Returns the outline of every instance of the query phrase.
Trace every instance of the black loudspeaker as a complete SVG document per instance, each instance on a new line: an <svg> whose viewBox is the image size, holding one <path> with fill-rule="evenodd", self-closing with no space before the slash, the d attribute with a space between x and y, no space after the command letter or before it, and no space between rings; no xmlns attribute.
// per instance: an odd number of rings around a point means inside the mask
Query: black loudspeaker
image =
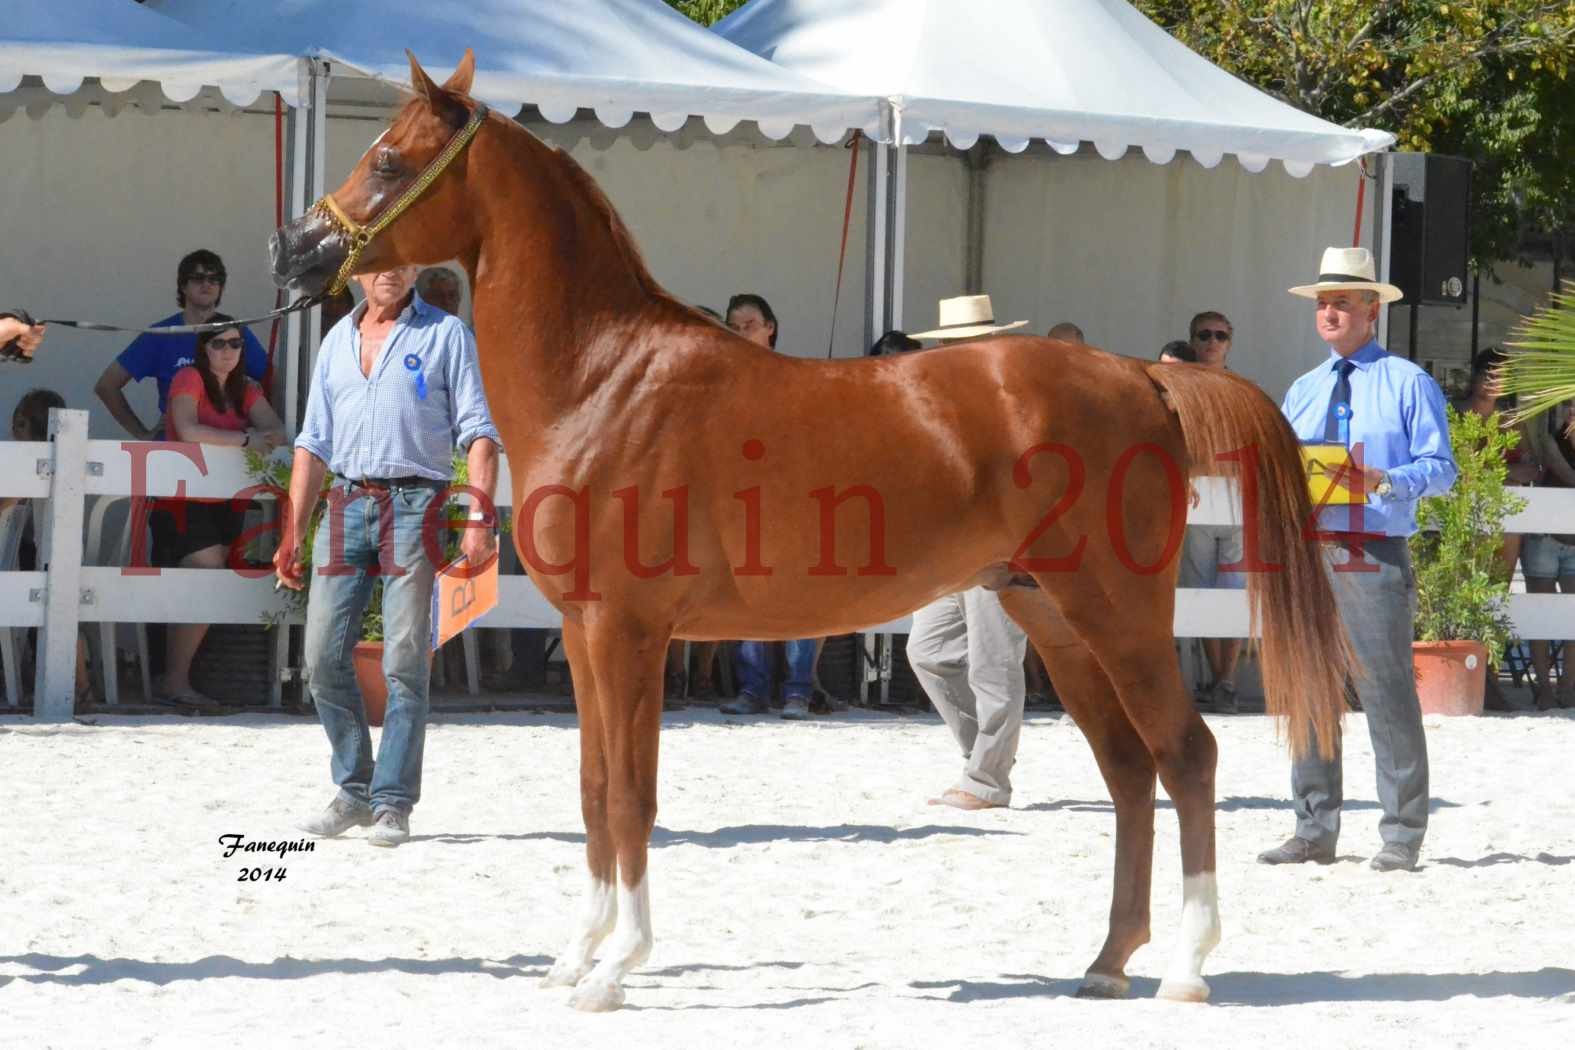
<svg viewBox="0 0 1575 1050"><path fill-rule="evenodd" d="M1471 162L1462 158L1405 152L1390 154L1394 192L1389 280L1405 292L1403 303L1463 305L1467 300L1470 209Z"/></svg>

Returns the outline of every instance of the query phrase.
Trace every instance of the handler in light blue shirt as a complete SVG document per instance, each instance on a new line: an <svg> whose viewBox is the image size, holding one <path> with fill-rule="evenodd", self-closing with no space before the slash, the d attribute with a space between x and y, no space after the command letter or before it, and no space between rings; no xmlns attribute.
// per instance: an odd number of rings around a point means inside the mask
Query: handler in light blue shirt
<svg viewBox="0 0 1575 1050"><path fill-rule="evenodd" d="M1332 347L1328 361L1297 379L1283 399L1282 411L1303 443L1322 443L1343 363L1350 362L1348 411L1344 418L1346 437L1334 439L1350 448L1360 445L1362 466L1381 472L1389 487L1385 492L1377 482L1365 505L1327 506L1320 512L1319 525L1323 532L1355 532L1405 538L1416 532L1416 500L1448 491L1457 474L1447 429L1444 396L1438 384L1426 372L1408 360L1391 355L1371 339L1346 357Z"/></svg>
<svg viewBox="0 0 1575 1050"><path fill-rule="evenodd" d="M331 774L340 791L325 811L299 825L311 834L332 838L356 826L370 826L369 843L392 848L408 840L410 811L419 800L430 678L431 602L442 544L436 512L444 505L455 445L466 449L470 485L481 492L480 524L464 531L460 547L470 568L482 569L497 555L491 507L496 485L499 443L483 394L474 339L462 321L425 303L413 290L417 266L359 277L367 301L332 328L321 349L292 466L288 523L275 564L280 583L298 590L312 571L303 654L307 689L332 746ZM383 671L388 697L380 744L374 760L365 707L350 659L375 578L382 580ZM314 566L302 565L303 541L329 467L338 477L313 540Z"/></svg>
<svg viewBox="0 0 1575 1050"><path fill-rule="evenodd" d="M1317 283L1291 289L1292 294L1317 300L1315 325L1331 356L1293 384L1281 407L1301 441L1361 448L1361 473L1356 483L1367 496L1366 503L1324 508L1319 520L1335 603L1359 664L1350 687L1360 701L1373 747L1384 846L1369 862L1379 872L1414 871L1428 822L1428 759L1411 659L1416 593L1407 540L1416 530L1416 500L1448 491L1456 477L1442 392L1432 378L1409 361L1389 355L1373 338L1381 304L1403 297L1397 286L1376 281L1372 254L1366 249L1329 248L1324 254ZM1297 821L1294 837L1258 857L1265 864L1331 863L1335 859L1343 796L1342 764L1337 740L1335 758L1325 761L1314 748L1293 762L1292 791Z"/></svg>
<svg viewBox="0 0 1575 1050"><path fill-rule="evenodd" d="M321 345L302 427L295 444L325 462L336 476L354 480L417 476L438 481L450 480L453 447L468 448L480 436L501 444L486 405L473 336L461 320L428 304L413 290L367 376L362 371L363 344L359 326L368 306L364 302L331 330Z"/></svg>

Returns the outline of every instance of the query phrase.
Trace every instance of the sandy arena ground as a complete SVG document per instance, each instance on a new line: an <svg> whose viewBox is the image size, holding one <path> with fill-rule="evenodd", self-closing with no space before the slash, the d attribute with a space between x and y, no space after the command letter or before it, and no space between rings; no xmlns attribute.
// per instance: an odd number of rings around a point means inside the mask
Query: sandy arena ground
<svg viewBox="0 0 1575 1050"><path fill-rule="evenodd" d="M328 801L327 746L315 722L285 718L104 718L58 728L0 719L0 762L6 794L0 837L0 1047L622 1047L1128 1047L1199 1046L1570 1047L1575 1034L1575 714L1428 721L1435 811L1420 871L1382 876L1365 867L1378 842L1370 747L1359 715L1348 726L1346 825L1336 866L1268 869L1252 857L1292 831L1286 760L1265 717L1210 718L1221 743L1219 853L1224 940L1207 966L1214 1002L1190 1007L1151 999L1177 933L1181 883L1175 811L1160 802L1152 942L1133 958L1134 999L1108 1003L1071 997L1105 932L1114 818L1088 749L1069 720L1036 715L1023 736L1012 811L969 814L926 806L959 766L948 733L937 718L856 713L804 724L724 718L708 709L667 715L660 814L651 861L656 950L628 984L628 1008L614 1015L579 1015L537 981L567 938L583 882L575 725L561 715L449 715L432 728L413 842L392 852L369 847L357 833L288 858L286 882L238 882L242 856L223 860L219 835L297 839L291 823Z"/></svg>

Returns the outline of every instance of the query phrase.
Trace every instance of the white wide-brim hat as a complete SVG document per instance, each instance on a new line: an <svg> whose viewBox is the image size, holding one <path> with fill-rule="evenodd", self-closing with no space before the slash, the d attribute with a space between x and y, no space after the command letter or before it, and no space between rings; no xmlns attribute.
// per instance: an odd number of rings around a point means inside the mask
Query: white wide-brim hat
<svg viewBox="0 0 1575 1050"><path fill-rule="evenodd" d="M1004 324L995 324L992 304L989 295L974 295L941 300L939 304L938 317L939 326L934 330L911 334L914 339L964 339L1019 328L1029 323L1025 320Z"/></svg>
<svg viewBox="0 0 1575 1050"><path fill-rule="evenodd" d="M1289 288L1290 294L1315 300L1321 292L1344 290L1365 290L1377 293L1381 302L1388 303L1403 299L1404 292L1395 285L1377 281L1374 261L1371 251L1366 248L1347 248L1329 247L1323 252L1317 283Z"/></svg>

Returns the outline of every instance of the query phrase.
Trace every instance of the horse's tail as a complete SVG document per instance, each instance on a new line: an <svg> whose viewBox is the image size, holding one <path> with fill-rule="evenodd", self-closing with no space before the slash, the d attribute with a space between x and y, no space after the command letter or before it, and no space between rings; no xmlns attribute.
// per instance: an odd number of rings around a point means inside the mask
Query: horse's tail
<svg viewBox="0 0 1575 1050"><path fill-rule="evenodd" d="M1313 511L1297 438L1275 405L1252 382L1224 371L1191 365L1153 363L1146 368L1150 379L1163 390L1180 421L1192 475L1219 474L1238 477L1244 506L1245 557L1259 562L1245 567L1253 636L1261 634L1260 657L1268 713L1288 722L1291 747L1298 756L1307 752L1314 732L1321 754L1331 758L1344 709L1347 677L1355 672L1357 662L1337 609L1316 539L1308 531Z"/></svg>

